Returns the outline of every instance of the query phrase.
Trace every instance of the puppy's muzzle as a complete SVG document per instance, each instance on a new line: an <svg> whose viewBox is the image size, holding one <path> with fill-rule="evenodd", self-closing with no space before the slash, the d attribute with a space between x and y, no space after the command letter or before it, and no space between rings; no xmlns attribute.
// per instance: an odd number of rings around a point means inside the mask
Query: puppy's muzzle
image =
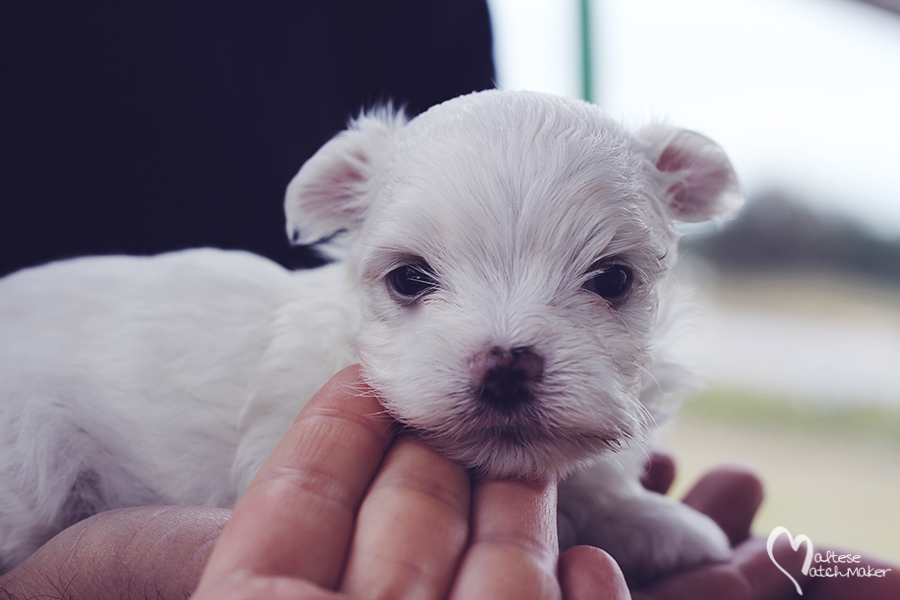
<svg viewBox="0 0 900 600"><path fill-rule="evenodd" d="M529 346L520 346L509 349L494 346L478 353L472 358L471 373L476 386L478 400L489 407L506 412L511 411L532 401L532 384L541 378L544 368L544 359Z"/></svg>

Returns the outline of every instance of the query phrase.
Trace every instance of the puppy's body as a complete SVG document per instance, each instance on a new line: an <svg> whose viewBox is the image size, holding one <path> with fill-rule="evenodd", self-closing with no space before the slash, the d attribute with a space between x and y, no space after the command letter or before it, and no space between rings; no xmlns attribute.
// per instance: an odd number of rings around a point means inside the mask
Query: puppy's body
<svg viewBox="0 0 900 600"><path fill-rule="evenodd" d="M3 558L9 563L22 558L74 519L114 507L151 504L190 504L231 507L309 397L339 368L353 362L350 343L359 315L351 294L327 295L346 286L344 270L336 266L295 273L249 253L199 249L146 258L114 257L79 259L23 271L0 281L0 384L2 392L0 431L0 536Z"/></svg>
<svg viewBox="0 0 900 600"><path fill-rule="evenodd" d="M339 368L359 359L388 412L449 456L486 476L536 476L577 472L560 487L561 543L594 543L611 551L634 581L721 556L728 550L724 535L707 519L667 499L643 491L637 482L647 433L664 414L661 403L676 375L654 346L660 285L672 263L677 238L671 222L711 219L731 210L736 191L732 169L718 147L695 133L659 128L629 135L592 105L534 94L495 92L475 94L443 104L410 121L386 111L361 118L309 160L289 187L285 206L292 239L307 244L344 230L350 247L345 261L322 269L292 273L248 253L197 250L146 258L81 259L21 272L0 282L0 401L4 415L0 436L0 557L11 566L74 518L117 506L153 503L233 504L311 394Z"/></svg>

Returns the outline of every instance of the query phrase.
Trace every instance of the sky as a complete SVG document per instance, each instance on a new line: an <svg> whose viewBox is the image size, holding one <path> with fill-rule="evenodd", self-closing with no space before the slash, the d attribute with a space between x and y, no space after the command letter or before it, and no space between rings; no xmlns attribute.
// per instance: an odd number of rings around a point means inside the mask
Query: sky
<svg viewBox="0 0 900 600"><path fill-rule="evenodd" d="M657 118L701 132L721 143L734 163L748 196L771 189L785 191L824 209L848 214L886 236L900 236L900 16L854 0L592 0L594 101L633 127ZM495 32L495 52L499 88L528 89L578 97L581 93L577 0L489 0Z"/></svg>

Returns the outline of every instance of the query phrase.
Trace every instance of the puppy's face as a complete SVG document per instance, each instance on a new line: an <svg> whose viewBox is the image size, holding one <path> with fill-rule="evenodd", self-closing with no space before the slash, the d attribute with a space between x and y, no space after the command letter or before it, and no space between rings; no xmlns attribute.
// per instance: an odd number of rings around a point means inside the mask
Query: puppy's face
<svg viewBox="0 0 900 600"><path fill-rule="evenodd" d="M652 364L657 285L672 261L676 241L671 221L706 219L727 210L726 195L735 188L733 170L717 147L696 134L659 129L639 139L623 131L595 106L548 96L494 91L462 97L434 108L410 122L389 113L362 118L307 163L289 187L287 205L290 232L308 242L343 227L354 237L349 261L361 288L364 322L356 343L361 362L388 411L449 457L492 476L529 476L565 472L580 461L641 436L651 423L639 396Z"/></svg>

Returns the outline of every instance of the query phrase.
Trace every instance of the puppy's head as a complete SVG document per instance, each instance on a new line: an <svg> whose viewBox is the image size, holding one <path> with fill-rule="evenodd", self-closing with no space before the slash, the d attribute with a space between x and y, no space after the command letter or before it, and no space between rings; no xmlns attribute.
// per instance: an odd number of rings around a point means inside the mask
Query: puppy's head
<svg viewBox="0 0 900 600"><path fill-rule="evenodd" d="M488 91L457 98L433 108L410 121L385 109L359 118L307 162L287 189L286 210L289 234L296 243L310 243L342 230L350 237L349 263L360 285L364 317L356 345L364 370L389 412L451 458L491 476L529 476L565 472L580 462L645 434L652 418L640 395L651 376L658 283L672 264L677 236L672 224L718 218L735 208L740 199L733 169L720 148L699 134L659 126L630 135L596 107L582 102L532 93Z"/></svg>

